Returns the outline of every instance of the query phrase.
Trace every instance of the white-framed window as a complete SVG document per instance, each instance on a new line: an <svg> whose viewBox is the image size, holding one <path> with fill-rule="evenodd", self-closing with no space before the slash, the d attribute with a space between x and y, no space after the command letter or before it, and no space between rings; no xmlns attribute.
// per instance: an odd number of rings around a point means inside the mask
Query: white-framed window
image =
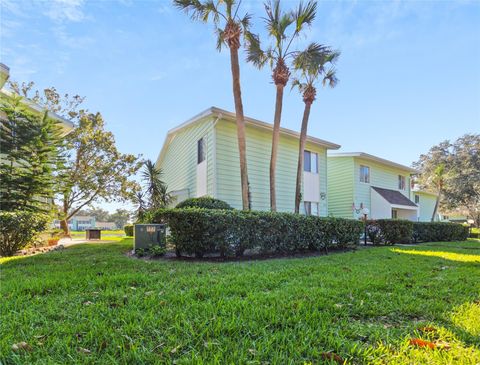
<svg viewBox="0 0 480 365"><path fill-rule="evenodd" d="M418 204L419 204L420 200L420 196L416 194L415 197L415 203Z"/></svg>
<svg viewBox="0 0 480 365"><path fill-rule="evenodd" d="M317 153L305 150L304 153L304 171L318 174L318 155Z"/></svg>
<svg viewBox="0 0 480 365"><path fill-rule="evenodd" d="M398 217L398 211L396 209L392 209L391 216L392 214L392 219L397 219Z"/></svg>
<svg viewBox="0 0 480 365"><path fill-rule="evenodd" d="M398 189L401 190L405 190L406 183L406 179L405 176L401 175L398 175Z"/></svg>
<svg viewBox="0 0 480 365"><path fill-rule="evenodd" d="M202 163L205 159L205 143L204 138L202 138L197 141L197 164L198 164Z"/></svg>
<svg viewBox="0 0 480 365"><path fill-rule="evenodd" d="M366 183L370 183L370 170L369 166L361 165L360 166L360 182Z"/></svg>
<svg viewBox="0 0 480 365"><path fill-rule="evenodd" d="M319 203L317 202L304 201L304 214L307 215L313 215L318 216L319 214Z"/></svg>

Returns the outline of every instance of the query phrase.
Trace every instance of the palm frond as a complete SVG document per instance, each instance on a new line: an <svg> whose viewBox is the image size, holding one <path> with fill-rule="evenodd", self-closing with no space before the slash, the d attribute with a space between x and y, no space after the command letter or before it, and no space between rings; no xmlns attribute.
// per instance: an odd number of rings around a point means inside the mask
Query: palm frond
<svg viewBox="0 0 480 365"><path fill-rule="evenodd" d="M250 28L252 16L251 14L246 13L243 18L239 19L239 22L242 26L244 32L247 32Z"/></svg>
<svg viewBox="0 0 480 365"><path fill-rule="evenodd" d="M338 84L338 80L336 76L336 71L333 67L326 72L322 81L323 86L326 86L327 84L332 88L333 88Z"/></svg>
<svg viewBox="0 0 480 365"><path fill-rule="evenodd" d="M316 1L310 1L305 5L301 1L298 7L293 13L293 17L296 26L295 33L299 34L305 25L311 25L316 17L317 3Z"/></svg>
<svg viewBox="0 0 480 365"><path fill-rule="evenodd" d="M217 37L216 42L216 48L219 52L220 51L222 50L222 46L225 44L224 37L224 30L217 28L215 32L216 32Z"/></svg>
<svg viewBox="0 0 480 365"><path fill-rule="evenodd" d="M214 23L218 23L221 17L226 18L218 9L214 1L213 0L209 0L202 2L199 0L174 0L173 3L175 7L186 12L186 13L190 15L191 19L206 22L209 20L210 16L213 17Z"/></svg>
<svg viewBox="0 0 480 365"><path fill-rule="evenodd" d="M247 52L247 56L246 60L251 63L258 68L262 68L268 60L268 57L266 52L262 50L259 37L251 32L246 32L245 35Z"/></svg>

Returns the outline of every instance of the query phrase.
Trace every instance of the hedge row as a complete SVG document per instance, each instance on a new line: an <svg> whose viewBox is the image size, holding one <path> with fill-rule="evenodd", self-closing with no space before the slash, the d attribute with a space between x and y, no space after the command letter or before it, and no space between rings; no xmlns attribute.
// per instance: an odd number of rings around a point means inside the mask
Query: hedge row
<svg viewBox="0 0 480 365"><path fill-rule="evenodd" d="M165 209L156 211L152 218L152 223L167 223L170 229L171 237L171 242L175 247L177 255L187 254L201 257L208 253L217 253L223 256L240 256L248 249L255 249L262 253L291 253L324 250L335 247L342 248L357 244L364 225L359 221L337 218L325 218L287 213L280 213L248 211L188 208L186 209Z"/></svg>
<svg viewBox="0 0 480 365"><path fill-rule="evenodd" d="M414 231L412 237L413 242L458 241L462 241L467 239L469 234L469 228L460 224L455 223L439 222L414 222L413 226Z"/></svg>
<svg viewBox="0 0 480 365"><path fill-rule="evenodd" d="M377 220L372 220L367 222L367 234L370 241L375 244L389 244L400 243L423 242L448 241L462 241L467 239L468 235L468 228L459 224L443 222L415 222L404 220L381 219Z"/></svg>

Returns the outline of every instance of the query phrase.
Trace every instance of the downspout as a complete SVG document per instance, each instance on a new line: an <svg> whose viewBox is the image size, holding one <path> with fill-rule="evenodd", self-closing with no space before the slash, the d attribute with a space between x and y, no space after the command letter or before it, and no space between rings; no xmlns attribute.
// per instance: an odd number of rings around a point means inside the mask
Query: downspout
<svg viewBox="0 0 480 365"><path fill-rule="evenodd" d="M213 196L214 198L218 198L217 193L217 170L216 149L216 126L218 122L223 116L221 113L218 113L216 118L213 122L212 124L213 130L213 142L212 140L213 148L212 154L213 172Z"/></svg>

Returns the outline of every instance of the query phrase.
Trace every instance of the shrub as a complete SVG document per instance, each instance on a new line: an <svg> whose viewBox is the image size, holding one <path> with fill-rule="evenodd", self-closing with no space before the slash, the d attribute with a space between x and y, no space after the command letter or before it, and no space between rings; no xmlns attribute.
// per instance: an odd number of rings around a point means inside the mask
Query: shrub
<svg viewBox="0 0 480 365"><path fill-rule="evenodd" d="M190 198L183 201L178 204L175 208L195 208L212 209L216 209L229 210L233 209L229 204L221 200L210 197L200 197L198 198Z"/></svg>
<svg viewBox="0 0 480 365"><path fill-rule="evenodd" d="M126 236L132 237L134 234L134 226L132 225L126 225L125 224L124 229Z"/></svg>
<svg viewBox="0 0 480 365"><path fill-rule="evenodd" d="M337 218L324 218L287 213L190 208L184 209L168 209L156 211L152 218L154 223L167 222L171 233L171 242L175 247L177 254L184 254L202 257L208 253L218 253L222 256L242 255L246 249L255 249L263 253L291 253L309 251L313 251L335 247L343 248L358 243L363 224L359 221Z"/></svg>
<svg viewBox="0 0 480 365"><path fill-rule="evenodd" d="M414 242L456 241L462 241L467 239L469 232L468 227L456 223L440 222L413 222L413 238Z"/></svg>
<svg viewBox="0 0 480 365"><path fill-rule="evenodd" d="M165 246L157 245L151 245L148 250L148 253L153 257L159 257L165 255L166 251L166 250Z"/></svg>
<svg viewBox="0 0 480 365"><path fill-rule="evenodd" d="M44 214L24 211L15 211L11 212L0 212L0 256L11 256L31 242L32 242L37 234L45 229L49 220L48 216Z"/></svg>
<svg viewBox="0 0 480 365"><path fill-rule="evenodd" d="M388 219L379 219L375 221L379 228L382 239L385 244L406 243L410 243L412 239L413 233L413 222L408 220Z"/></svg>
<svg viewBox="0 0 480 365"><path fill-rule="evenodd" d="M380 227L375 220L371 220L367 222L367 236L370 241L374 245L382 243L383 241L382 233Z"/></svg>

